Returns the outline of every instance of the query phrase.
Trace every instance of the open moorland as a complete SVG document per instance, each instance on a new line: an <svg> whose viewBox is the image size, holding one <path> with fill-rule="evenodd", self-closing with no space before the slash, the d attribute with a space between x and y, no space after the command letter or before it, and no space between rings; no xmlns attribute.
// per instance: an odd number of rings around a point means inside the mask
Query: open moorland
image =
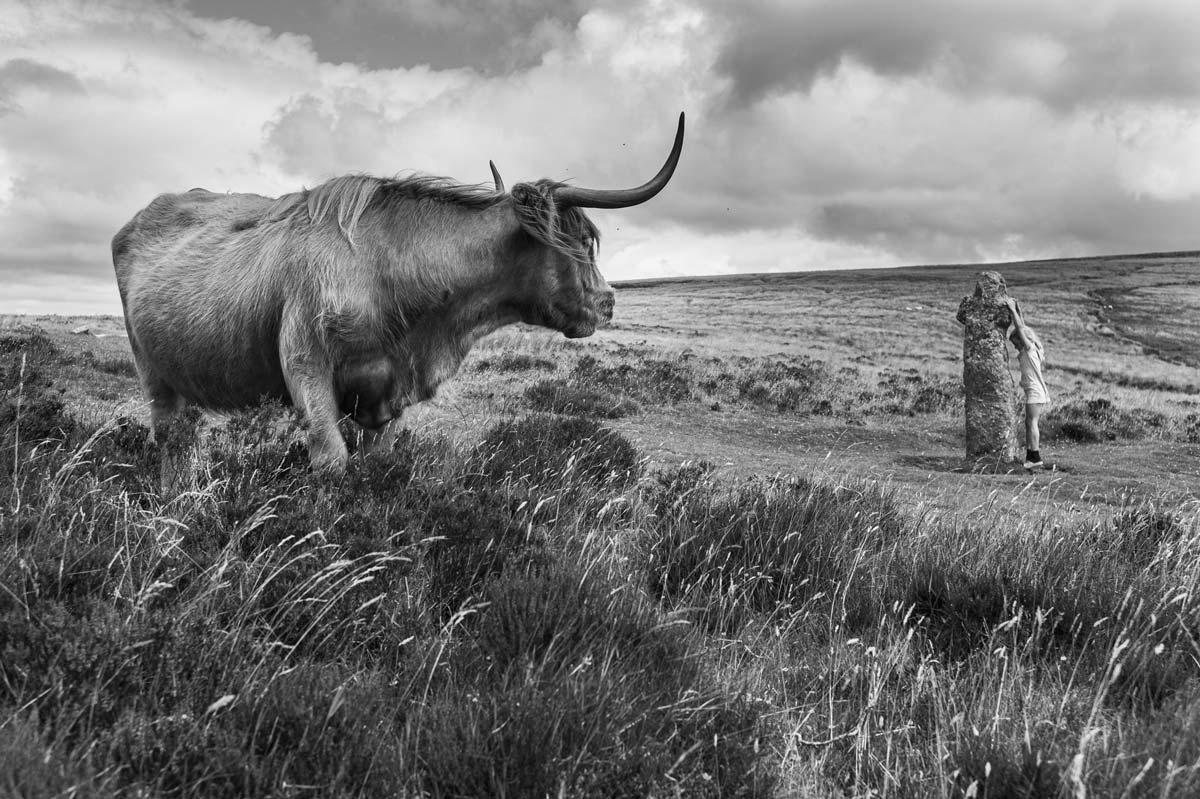
<svg viewBox="0 0 1200 799"><path fill-rule="evenodd" d="M1200 784L1200 256L1169 254L996 265L1046 345L1053 406L1044 420L1042 451L1057 469L1038 475L964 461L959 300L973 290L978 265L651 281L619 286L614 326L582 342L519 326L485 339L435 401L410 411L394 452L355 459L338 481L309 474L299 424L285 407L187 420L153 443L120 318L0 318L0 794L20 796L432 796L595 796L1194 797Z"/></svg>

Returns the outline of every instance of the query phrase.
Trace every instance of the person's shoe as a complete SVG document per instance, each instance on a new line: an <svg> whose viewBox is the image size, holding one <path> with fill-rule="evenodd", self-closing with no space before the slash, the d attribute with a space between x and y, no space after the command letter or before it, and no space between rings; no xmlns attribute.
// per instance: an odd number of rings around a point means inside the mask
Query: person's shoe
<svg viewBox="0 0 1200 799"><path fill-rule="evenodd" d="M1045 465L1044 461L1024 461L1024 469L1031 471L1035 471L1044 469L1046 465Z"/></svg>

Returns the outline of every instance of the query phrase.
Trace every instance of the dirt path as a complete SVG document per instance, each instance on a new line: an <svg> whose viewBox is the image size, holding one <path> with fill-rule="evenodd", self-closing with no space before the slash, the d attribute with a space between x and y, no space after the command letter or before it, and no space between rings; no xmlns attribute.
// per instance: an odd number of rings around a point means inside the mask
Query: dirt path
<svg viewBox="0 0 1200 799"><path fill-rule="evenodd" d="M1005 503L1035 493L1038 501L1077 507L1114 506L1158 498L1171 504L1200 501L1200 444L1178 444L1159 441L1081 445L1059 445L1049 454L1057 469L1032 476L1016 465L995 471L973 468L963 457L960 433L917 419L852 427L825 420L802 419L748 412L714 413L678 407L671 412L654 412L612 423L647 455L652 464L667 465L687 460L708 461L729 477L776 473L873 479L892 486L905 501L949 510L975 506L990 500Z"/></svg>

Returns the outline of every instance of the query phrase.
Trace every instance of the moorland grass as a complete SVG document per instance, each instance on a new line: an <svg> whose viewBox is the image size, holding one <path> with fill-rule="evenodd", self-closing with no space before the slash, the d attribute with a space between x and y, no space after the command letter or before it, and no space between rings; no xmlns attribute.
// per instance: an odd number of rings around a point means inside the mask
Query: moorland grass
<svg viewBox="0 0 1200 799"><path fill-rule="evenodd" d="M701 357L687 351L665 358L640 347L619 347L615 352L602 355L582 354L559 376L543 378L525 388L523 398L527 407L537 411L614 418L637 414L645 407L660 407L695 401L712 407L743 406L782 414L838 417L856 421L868 416L903 416L957 412L962 406L961 382L910 370L900 371L885 370L876 379L854 367L835 368L815 358L799 357L787 362L775 358L738 356L729 358Z"/></svg>
<svg viewBox="0 0 1200 799"><path fill-rule="evenodd" d="M1194 510L1159 501L1121 506L1107 514L1048 524L1034 510L1016 520L979 507L956 517L912 516L890 489L870 482L791 476L729 480L696 463L651 472L630 442L589 416L536 414L500 421L470 442L407 432L389 454L354 456L345 478L310 475L299 423L286 409L267 407L209 426L192 417L157 443L131 418L90 426L54 400L55 352L32 337L5 344L0 468L0 793L35 796L480 796L1035 796L1190 797L1200 792L1200 678L1194 638L1200 623L1200 536Z"/></svg>

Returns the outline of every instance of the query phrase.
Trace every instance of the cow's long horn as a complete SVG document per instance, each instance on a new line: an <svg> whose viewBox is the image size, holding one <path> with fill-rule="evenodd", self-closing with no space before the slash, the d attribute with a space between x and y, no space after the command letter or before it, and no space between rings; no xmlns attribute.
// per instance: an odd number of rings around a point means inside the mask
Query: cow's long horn
<svg viewBox="0 0 1200 799"><path fill-rule="evenodd" d="M498 170L493 161L489 160L489 166L491 170L495 185L495 190L498 194L502 194L505 192L505 188L503 180Z"/></svg>
<svg viewBox="0 0 1200 799"><path fill-rule="evenodd" d="M569 186L562 187L555 192L556 203L561 207L612 208L621 208L635 205L645 202L657 194L667 185L676 167L681 152L684 133L684 113L681 112L673 146L666 162L655 176L648 182L637 188L619 190L600 190Z"/></svg>

